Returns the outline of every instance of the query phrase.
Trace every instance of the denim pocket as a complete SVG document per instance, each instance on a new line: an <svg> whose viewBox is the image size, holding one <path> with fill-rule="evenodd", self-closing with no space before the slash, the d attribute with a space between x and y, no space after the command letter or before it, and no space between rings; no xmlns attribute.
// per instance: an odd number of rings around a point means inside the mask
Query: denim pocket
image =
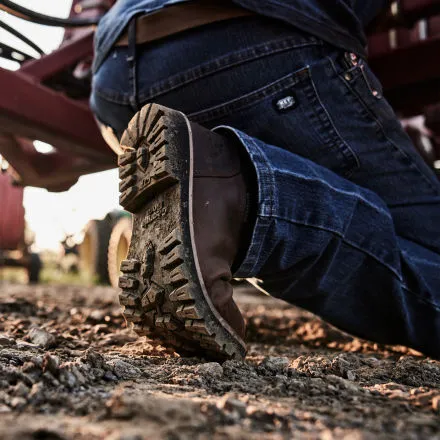
<svg viewBox="0 0 440 440"><path fill-rule="evenodd" d="M354 169L359 166L356 156L337 130L329 113L325 107L319 95L312 76L312 68L307 66L251 92L224 103L189 115L191 120L211 128L217 125L228 125L238 129L269 144L275 145L300 155L345 176L350 175Z"/></svg>

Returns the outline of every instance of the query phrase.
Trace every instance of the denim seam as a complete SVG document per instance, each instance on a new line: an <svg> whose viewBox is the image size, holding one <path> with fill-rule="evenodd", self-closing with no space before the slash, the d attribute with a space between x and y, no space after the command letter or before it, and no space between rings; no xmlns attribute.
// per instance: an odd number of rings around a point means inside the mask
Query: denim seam
<svg viewBox="0 0 440 440"><path fill-rule="evenodd" d="M116 104L123 105L129 105L129 99L130 95L128 94L120 94L111 90L100 88L96 87L93 87L93 93L103 99Z"/></svg>
<svg viewBox="0 0 440 440"><path fill-rule="evenodd" d="M256 171L258 186L258 212L256 219L251 241L244 260L235 273L236 276L248 277L253 275L259 262L255 256L260 255L264 240L268 233L268 228L261 219L269 219L273 217L273 213L276 208L277 198L273 195L276 189L274 176L266 156L255 140L246 136L243 140L243 135L237 130L232 127L226 126L218 126L213 129L213 131L224 129L232 131L248 153ZM269 202L268 204L263 206L263 202ZM260 166L263 162L267 166ZM254 239L258 236L258 240Z"/></svg>
<svg viewBox="0 0 440 440"><path fill-rule="evenodd" d="M399 273L395 269L385 262L381 260L376 256L370 252L362 248L358 245L346 239L343 234L337 231L327 228L320 226L308 224L303 222L297 221L278 215L272 215L270 218L284 221L293 224L301 226L305 226L310 228L317 229L323 231L328 232L337 236L342 240L342 242L352 247L369 256L385 267L393 273L399 281L404 287L403 281ZM263 217L267 216L261 215Z"/></svg>
<svg viewBox="0 0 440 440"><path fill-rule="evenodd" d="M354 161L356 168L360 168L360 163L358 157L347 142L343 138L337 129L329 113L323 103L321 99L315 84L312 77L310 76L311 83L320 106L325 114L327 118L330 123L330 127L327 127L328 131L333 134L335 144L342 153L350 162ZM347 172L344 173L347 178L352 174L353 170L351 167ZM339 139L339 143L335 141Z"/></svg>
<svg viewBox="0 0 440 440"><path fill-rule="evenodd" d="M244 109L257 103L263 99L271 97L280 92L299 83L301 80L300 75L307 69L300 69L300 70L287 75L275 81L249 93L228 101L222 104L211 107L188 115L189 118L198 122L206 122L208 119L211 123L214 120L230 114L232 112L236 112Z"/></svg>
<svg viewBox="0 0 440 440"><path fill-rule="evenodd" d="M432 307L438 312L440 312L440 306L422 297L409 289L402 283L402 288L413 296L419 301Z"/></svg>
<svg viewBox="0 0 440 440"><path fill-rule="evenodd" d="M394 141L387 136L383 125L380 120L376 117L375 113L368 104L356 90L351 87L350 82L344 79L338 72L334 62L330 57L326 57L330 62L335 73L339 81L341 81L361 105L366 112L362 114L366 117L370 117L378 126L384 139L398 151L406 158L410 160L410 165L414 170L418 171L419 175L424 179L425 183L427 183L429 187L435 194L440 194L436 189L432 183L419 168L417 164L407 155L405 151L400 148ZM369 83L362 71L359 76L362 76L366 82L367 86L371 89Z"/></svg>
<svg viewBox="0 0 440 440"><path fill-rule="evenodd" d="M156 97L169 92L177 88L202 78L241 64L289 50L311 46L319 46L324 43L314 38L304 39L299 42L297 37L290 37L268 42L225 55L170 77L163 81L151 87L148 93L139 94L139 102L148 101Z"/></svg>

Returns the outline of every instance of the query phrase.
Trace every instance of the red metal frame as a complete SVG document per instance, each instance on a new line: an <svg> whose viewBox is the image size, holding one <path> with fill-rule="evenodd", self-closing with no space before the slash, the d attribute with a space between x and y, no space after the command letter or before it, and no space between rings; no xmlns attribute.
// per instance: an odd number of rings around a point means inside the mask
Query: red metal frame
<svg viewBox="0 0 440 440"><path fill-rule="evenodd" d="M66 190L82 175L112 168L116 163L115 155L102 138L87 102L70 98L64 93L54 90L47 85L48 81L59 74L72 68L83 59L93 55L93 32L90 31L82 37L67 44L58 50L37 60L26 63L16 72L0 69L0 84L2 84L2 98L0 102L0 154L4 156L20 177L20 182L24 185L43 187L53 190ZM49 154L40 154L33 147L32 140L41 140L56 147L56 152Z"/></svg>

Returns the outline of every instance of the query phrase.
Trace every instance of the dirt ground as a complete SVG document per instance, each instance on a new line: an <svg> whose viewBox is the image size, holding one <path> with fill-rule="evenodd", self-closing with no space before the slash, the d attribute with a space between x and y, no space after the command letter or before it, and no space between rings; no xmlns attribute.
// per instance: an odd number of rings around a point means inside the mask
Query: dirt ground
<svg viewBox="0 0 440 440"><path fill-rule="evenodd" d="M268 297L258 296L242 286L238 290L238 301L248 321L249 354L245 362L227 361L222 365L199 359L183 359L153 346L144 338L137 339L126 327L120 312L115 291L107 287L29 286L2 283L0 287L0 439L38 440L83 439L139 440L144 439L347 439L440 439L440 363L400 347L383 347L344 335L312 316Z"/></svg>

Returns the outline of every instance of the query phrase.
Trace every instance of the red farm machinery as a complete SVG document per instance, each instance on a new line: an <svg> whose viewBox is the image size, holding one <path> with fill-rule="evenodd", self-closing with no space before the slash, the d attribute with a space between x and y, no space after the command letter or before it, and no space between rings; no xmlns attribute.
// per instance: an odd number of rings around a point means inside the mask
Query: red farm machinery
<svg viewBox="0 0 440 440"><path fill-rule="evenodd" d="M32 186L46 188L51 191L64 191L71 187L81 175L109 169L116 166L116 148L110 132L100 132L88 105L90 90L90 63L93 56L93 38L94 26L115 1L109 0L74 0L68 20L49 17L24 8L8 0L0 0L0 10L43 25L67 28L62 46L50 54L44 54L32 41L0 21L0 27L20 38L40 54L39 58L32 58L27 54L4 43L0 43L0 57L20 62L20 67L16 72L0 68L0 157L7 161L8 168L0 180L0 255L10 254L21 249L23 227L22 186ZM392 3L391 8L376 21L369 31L369 63L383 84L386 96L398 113L419 152L434 169L440 161L440 64L437 57L440 52L440 0L400 0ZM29 253L23 250L18 256L0 259L0 264L29 265ZM93 225L94 230L86 240L110 240L110 229ZM33 145L37 139L53 146L54 150L47 154L39 153ZM97 254L86 250L91 264L98 264ZM125 252L126 243L116 246L118 255ZM128 240L126 219L124 240ZM118 218L109 223L112 228ZM412 122L417 115L419 123Z"/></svg>

